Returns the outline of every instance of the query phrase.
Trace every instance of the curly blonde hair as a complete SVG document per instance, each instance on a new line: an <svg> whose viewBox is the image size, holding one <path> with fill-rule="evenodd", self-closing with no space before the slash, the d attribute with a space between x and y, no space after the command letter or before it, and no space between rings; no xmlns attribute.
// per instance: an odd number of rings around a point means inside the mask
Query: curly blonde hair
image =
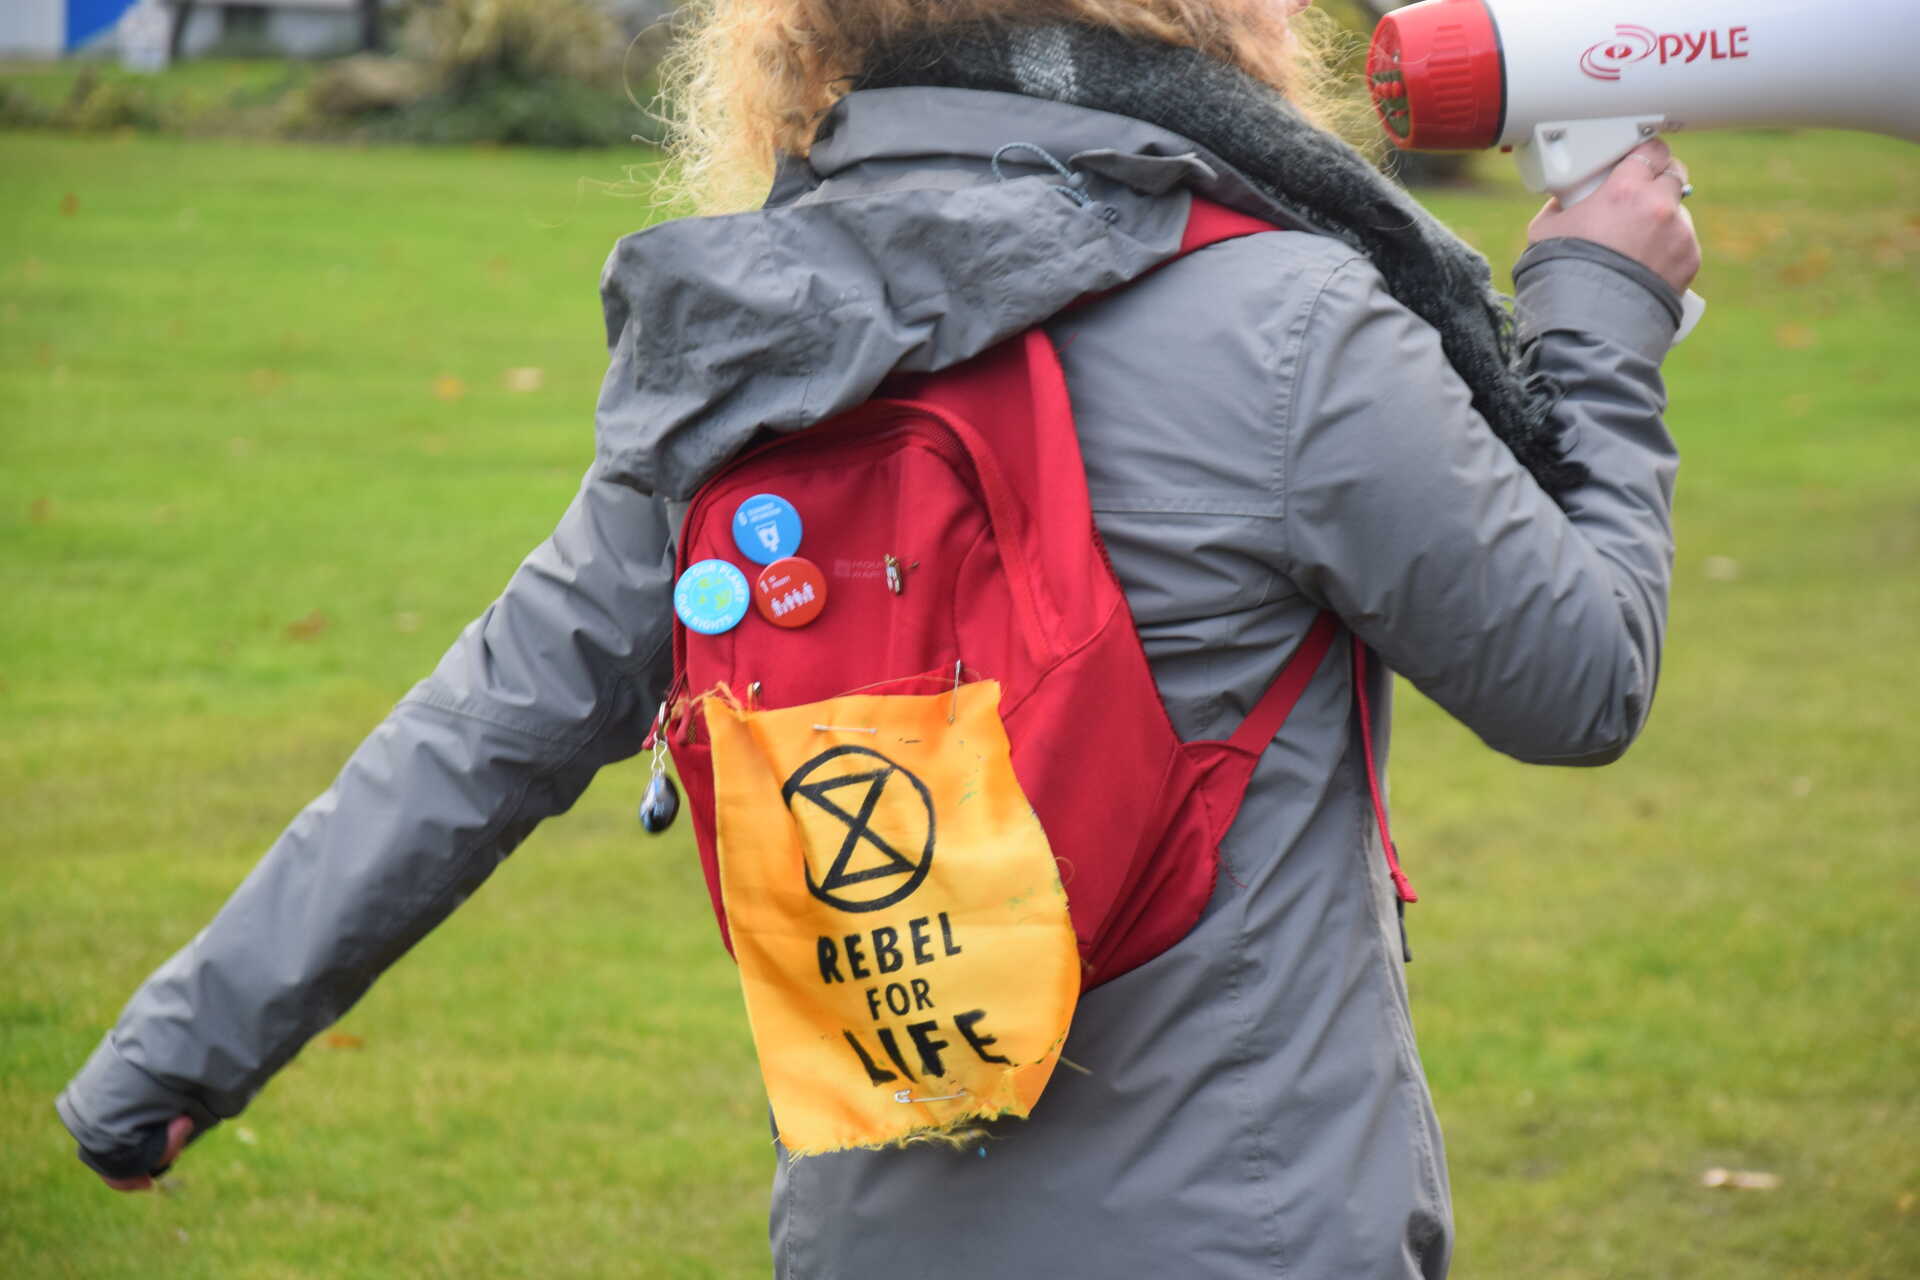
<svg viewBox="0 0 1920 1280"><path fill-rule="evenodd" d="M1332 128L1345 123L1330 52L1340 34L1313 9L1295 17L1284 0L692 0L683 11L686 32L662 65L662 95L672 128L670 149L678 164L665 186L669 195L707 213L757 206L768 188L776 154L807 155L819 119L844 93L875 47L963 24L1087 24L1208 53L1280 91L1311 120Z"/></svg>

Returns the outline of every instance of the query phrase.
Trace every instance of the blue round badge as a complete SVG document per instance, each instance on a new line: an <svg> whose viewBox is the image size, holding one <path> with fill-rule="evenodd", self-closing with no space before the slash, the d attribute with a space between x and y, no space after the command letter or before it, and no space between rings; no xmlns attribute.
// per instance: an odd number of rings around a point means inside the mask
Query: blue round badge
<svg viewBox="0 0 1920 1280"><path fill-rule="evenodd" d="M744 573L729 562L710 558L693 565L678 578L674 596L676 613L686 627L701 634L716 635L730 631L742 621L750 605L750 588Z"/></svg>
<svg viewBox="0 0 1920 1280"><path fill-rule="evenodd" d="M743 555L758 564L765 565L795 555L799 548L803 533L801 517L791 503L775 494L759 494L741 503L735 514L732 527L733 537Z"/></svg>

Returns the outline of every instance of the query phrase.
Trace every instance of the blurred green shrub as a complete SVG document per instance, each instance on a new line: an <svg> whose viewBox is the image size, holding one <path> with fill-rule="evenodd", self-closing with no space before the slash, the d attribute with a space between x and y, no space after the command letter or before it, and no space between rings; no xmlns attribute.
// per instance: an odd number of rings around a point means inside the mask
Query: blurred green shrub
<svg viewBox="0 0 1920 1280"><path fill-rule="evenodd" d="M500 82L527 84L556 78L617 87L620 57L625 41L610 16L583 0L440 0L416 8L403 34L403 44L428 65L437 80L452 94L483 92Z"/></svg>
<svg viewBox="0 0 1920 1280"><path fill-rule="evenodd" d="M82 132L108 132L126 129L161 130L170 124L168 113L147 86L122 79L109 79L96 76L90 71L78 79L60 115L68 126Z"/></svg>
<svg viewBox="0 0 1920 1280"><path fill-rule="evenodd" d="M0 84L0 128L49 128L83 132L112 132L129 129L156 130L170 127L176 123L166 105L145 84L127 79L103 77L89 65L75 77L64 100L52 106L17 86Z"/></svg>
<svg viewBox="0 0 1920 1280"><path fill-rule="evenodd" d="M55 124L55 111L25 91L11 84L0 83L0 129L34 129L50 127Z"/></svg>
<svg viewBox="0 0 1920 1280"><path fill-rule="evenodd" d="M327 69L310 90L301 131L326 133L344 126L369 137L425 143L492 143L563 147L605 146L626 142L636 134L654 137L653 121L626 98L621 73L626 41L610 16L584 0L440 0L415 5L404 26L397 58L350 58Z"/></svg>
<svg viewBox="0 0 1920 1280"><path fill-rule="evenodd" d="M487 79L457 91L439 91L366 124L369 137L432 144L494 143L564 148L618 145L645 133L650 122L614 91L561 76L529 80Z"/></svg>

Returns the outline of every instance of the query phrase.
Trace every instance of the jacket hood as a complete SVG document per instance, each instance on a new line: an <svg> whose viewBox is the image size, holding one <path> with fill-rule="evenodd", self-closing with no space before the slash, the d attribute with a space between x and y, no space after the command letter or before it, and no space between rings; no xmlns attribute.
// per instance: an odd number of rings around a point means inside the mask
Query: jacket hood
<svg viewBox="0 0 1920 1280"><path fill-rule="evenodd" d="M596 413L598 463L603 472L646 493L683 501L761 430L797 431L865 401L891 371L926 372L954 365L1054 315L1080 296L1124 285L1175 254L1186 222L1189 184L1244 207L1247 197L1193 143L1131 118L1047 101L972 89L878 89L849 95L828 115L810 160L784 163L767 208L747 214L671 221L621 239L610 256L600 283L611 359ZM1041 151L1086 176L1076 200ZM1254 211L1289 222L1260 201Z"/></svg>

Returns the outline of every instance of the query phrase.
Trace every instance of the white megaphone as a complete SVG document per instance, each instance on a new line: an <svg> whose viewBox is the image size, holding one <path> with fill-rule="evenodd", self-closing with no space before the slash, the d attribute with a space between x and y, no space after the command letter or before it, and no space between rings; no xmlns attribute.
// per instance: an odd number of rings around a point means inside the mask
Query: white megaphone
<svg viewBox="0 0 1920 1280"><path fill-rule="evenodd" d="M1426 0L1387 15L1376 30L1366 69L1374 102L1395 146L1412 150L1511 149L1528 186L1571 205L1598 188L1614 164L1641 142L1673 130L1737 127L1813 127L1873 132L1920 142L1920 77L1914 69L1920 47L1920 0L1661 0ZM1705 305L1690 293L1684 337Z"/></svg>

